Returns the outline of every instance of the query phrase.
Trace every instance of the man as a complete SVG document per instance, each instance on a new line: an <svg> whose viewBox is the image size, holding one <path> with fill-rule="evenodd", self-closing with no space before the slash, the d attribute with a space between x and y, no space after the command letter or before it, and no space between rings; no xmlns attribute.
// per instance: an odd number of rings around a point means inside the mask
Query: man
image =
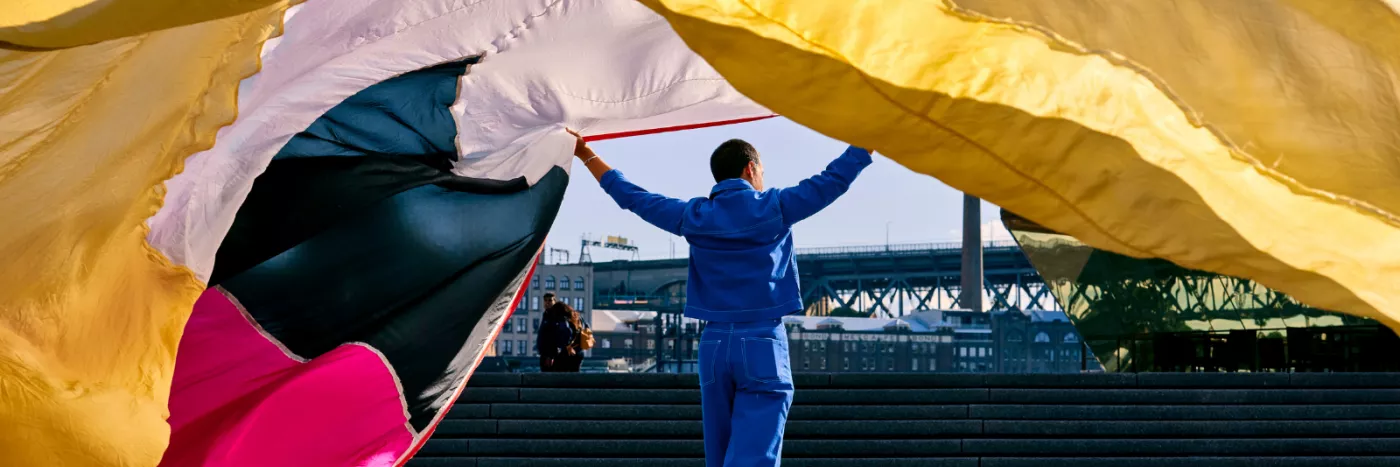
<svg viewBox="0 0 1400 467"><path fill-rule="evenodd" d="M553 293L545 293L542 298L543 306L542 310L547 310L551 307L556 303L556 295Z"/></svg>
<svg viewBox="0 0 1400 467"><path fill-rule="evenodd" d="M612 169L579 138L574 152L617 204L669 233L687 238L690 250L685 316L707 322L698 347L705 451L708 467L775 466L780 463L784 428L794 389L788 353L788 340L780 318L805 310L800 297L791 226L834 202L872 160L869 151L851 146L823 172L790 188L765 190L762 164L757 151L743 140L730 140L717 147L709 161L716 184L708 197L683 201L647 192Z"/></svg>

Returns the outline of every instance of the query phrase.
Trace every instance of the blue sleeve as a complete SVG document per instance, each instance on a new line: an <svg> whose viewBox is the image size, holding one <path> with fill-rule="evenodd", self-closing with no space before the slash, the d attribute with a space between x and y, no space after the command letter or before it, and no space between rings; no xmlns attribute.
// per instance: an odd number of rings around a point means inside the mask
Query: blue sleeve
<svg viewBox="0 0 1400 467"><path fill-rule="evenodd" d="M603 175L600 183L605 192L623 209L633 212L647 222L673 235L681 236L681 225L684 212L687 202L652 193L628 181L616 168Z"/></svg>
<svg viewBox="0 0 1400 467"><path fill-rule="evenodd" d="M851 146L839 157L828 165L822 173L801 182L796 186L779 190L778 196L784 222L789 225L795 224L813 215L828 206L845 193L861 171L873 162L869 150Z"/></svg>

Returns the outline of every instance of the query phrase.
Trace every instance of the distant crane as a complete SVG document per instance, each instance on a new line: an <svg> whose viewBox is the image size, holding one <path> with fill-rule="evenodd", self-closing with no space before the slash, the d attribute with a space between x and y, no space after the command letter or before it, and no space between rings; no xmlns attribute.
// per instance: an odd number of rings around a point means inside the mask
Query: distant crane
<svg viewBox="0 0 1400 467"><path fill-rule="evenodd" d="M548 256L551 264L567 264L570 258L571 250L549 247ZM563 257L563 262L558 261L559 256Z"/></svg>
<svg viewBox="0 0 1400 467"><path fill-rule="evenodd" d="M631 252L631 259L635 260L639 259L639 248L631 244L627 238L616 236L608 236L600 240L590 239L586 233L581 239L581 250L579 260L580 264L587 264L592 263L592 258L589 250L589 246Z"/></svg>

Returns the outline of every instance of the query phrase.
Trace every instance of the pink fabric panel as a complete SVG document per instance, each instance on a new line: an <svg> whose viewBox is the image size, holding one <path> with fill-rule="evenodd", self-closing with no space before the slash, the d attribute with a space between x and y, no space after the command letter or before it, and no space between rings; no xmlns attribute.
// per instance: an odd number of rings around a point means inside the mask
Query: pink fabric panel
<svg viewBox="0 0 1400 467"><path fill-rule="evenodd" d="M285 353L275 343L262 335L223 292L211 288L198 300L179 347L170 403L171 442L161 467L392 466L413 442L395 378L377 353L362 345L345 345L303 364Z"/></svg>

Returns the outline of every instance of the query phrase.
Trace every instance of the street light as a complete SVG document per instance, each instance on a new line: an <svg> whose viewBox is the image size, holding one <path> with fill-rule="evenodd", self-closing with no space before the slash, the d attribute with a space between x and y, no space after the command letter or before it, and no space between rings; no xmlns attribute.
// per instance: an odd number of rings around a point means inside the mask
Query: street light
<svg viewBox="0 0 1400 467"><path fill-rule="evenodd" d="M887 221L885 226L885 230L886 248L888 250L890 246L890 226L892 223L892 221Z"/></svg>

